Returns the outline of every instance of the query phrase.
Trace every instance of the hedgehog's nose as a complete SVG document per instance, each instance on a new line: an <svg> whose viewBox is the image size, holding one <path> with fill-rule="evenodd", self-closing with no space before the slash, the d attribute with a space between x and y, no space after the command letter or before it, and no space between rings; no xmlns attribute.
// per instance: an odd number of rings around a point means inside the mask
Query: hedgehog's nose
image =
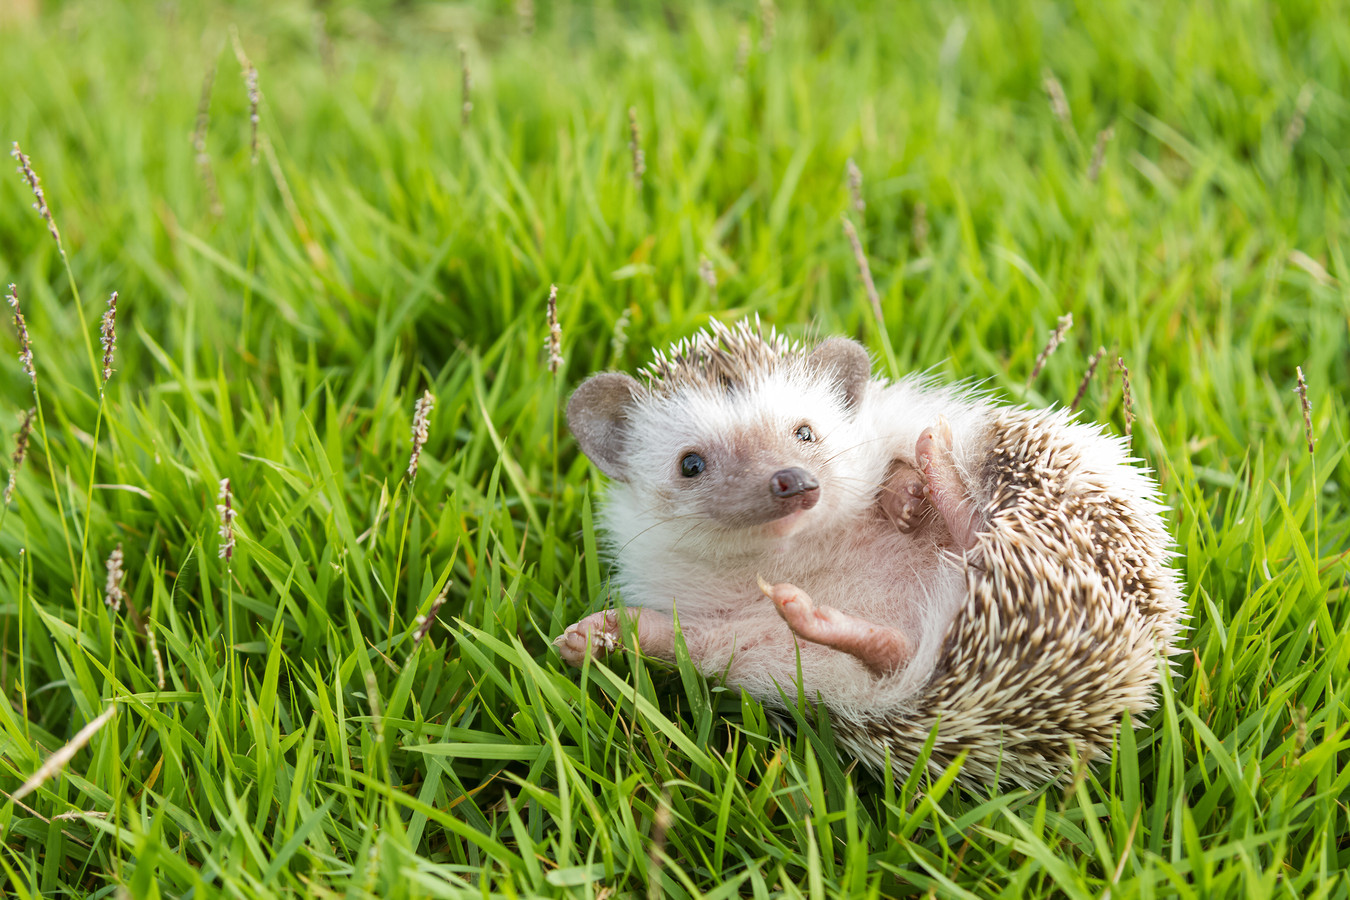
<svg viewBox="0 0 1350 900"><path fill-rule="evenodd" d="M801 468L794 467L777 471L770 479L770 488L772 493L776 498L785 499L806 495L803 499L814 501L819 484L811 473Z"/></svg>

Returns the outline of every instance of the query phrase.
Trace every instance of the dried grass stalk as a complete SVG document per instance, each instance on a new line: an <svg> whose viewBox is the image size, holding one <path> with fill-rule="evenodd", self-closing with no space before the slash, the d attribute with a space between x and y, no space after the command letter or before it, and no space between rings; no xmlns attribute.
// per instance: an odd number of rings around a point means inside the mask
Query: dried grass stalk
<svg viewBox="0 0 1350 900"><path fill-rule="evenodd" d="M70 761L117 712L117 706L114 704L81 729L67 744L55 751L19 789L11 795L12 799L17 800L31 793L49 779L63 771Z"/></svg>

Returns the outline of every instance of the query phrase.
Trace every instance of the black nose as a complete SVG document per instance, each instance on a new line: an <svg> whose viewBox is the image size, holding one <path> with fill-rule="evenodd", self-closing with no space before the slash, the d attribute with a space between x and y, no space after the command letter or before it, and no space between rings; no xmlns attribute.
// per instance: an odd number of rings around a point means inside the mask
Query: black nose
<svg viewBox="0 0 1350 900"><path fill-rule="evenodd" d="M804 494L818 489L819 485L812 474L801 468L794 467L777 471L770 479L770 486L772 494L779 498L789 498Z"/></svg>

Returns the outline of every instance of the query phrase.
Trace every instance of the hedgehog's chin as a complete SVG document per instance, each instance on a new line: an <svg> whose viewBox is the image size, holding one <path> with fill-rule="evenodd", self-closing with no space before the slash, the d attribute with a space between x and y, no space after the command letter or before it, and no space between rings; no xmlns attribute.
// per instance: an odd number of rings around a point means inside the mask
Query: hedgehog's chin
<svg viewBox="0 0 1350 900"><path fill-rule="evenodd" d="M799 529L809 511L808 509L800 509L764 524L762 527L772 536L776 538L784 538L789 536Z"/></svg>

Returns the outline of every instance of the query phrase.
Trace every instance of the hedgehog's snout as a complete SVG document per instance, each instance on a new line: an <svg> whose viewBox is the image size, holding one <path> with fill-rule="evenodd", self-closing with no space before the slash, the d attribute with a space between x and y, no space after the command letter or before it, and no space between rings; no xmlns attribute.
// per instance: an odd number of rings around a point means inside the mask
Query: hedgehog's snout
<svg viewBox="0 0 1350 900"><path fill-rule="evenodd" d="M799 467L793 467L777 471L770 479L770 491L777 500L792 501L801 509L811 509L819 499L819 483L811 473Z"/></svg>

